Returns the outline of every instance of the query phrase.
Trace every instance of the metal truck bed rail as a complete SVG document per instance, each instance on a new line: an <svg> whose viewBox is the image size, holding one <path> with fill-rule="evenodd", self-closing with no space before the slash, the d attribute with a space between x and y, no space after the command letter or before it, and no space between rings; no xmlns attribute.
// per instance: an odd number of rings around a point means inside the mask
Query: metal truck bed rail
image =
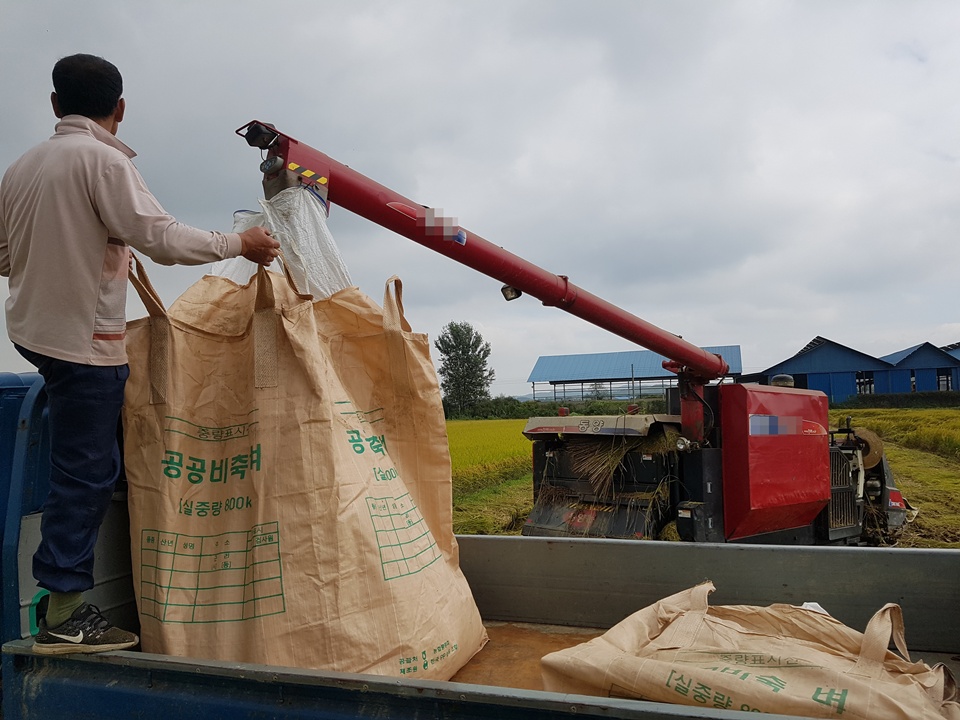
<svg viewBox="0 0 960 720"><path fill-rule="evenodd" d="M60 718L136 718L140 720L253 720L387 718L428 718L432 720L548 720L563 717L621 718L627 720L667 720L715 718L742 720L758 717L754 714L635 701L444 682L399 680L393 678L202 661L138 653L120 652L97 656L37 656L30 653L27 641L16 641L3 646L4 719L9 720ZM789 716L767 714L769 720L786 720Z"/></svg>
<svg viewBox="0 0 960 720"><path fill-rule="evenodd" d="M960 550L688 543L627 540L490 536L459 536L462 567L484 618L608 628L630 614L676 592L711 579L718 590L709 598L712 605L818 602L838 620L862 632L871 616L887 602L901 604L910 652L960 653L960 573Z"/></svg>

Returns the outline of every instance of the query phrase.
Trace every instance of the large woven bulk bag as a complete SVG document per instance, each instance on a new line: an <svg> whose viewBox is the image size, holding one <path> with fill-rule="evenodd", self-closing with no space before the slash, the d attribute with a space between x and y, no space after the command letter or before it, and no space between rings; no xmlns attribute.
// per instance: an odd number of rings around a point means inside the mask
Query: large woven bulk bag
<svg viewBox="0 0 960 720"><path fill-rule="evenodd" d="M481 619L458 563L458 548L452 529L450 463L439 389L426 336L412 332L403 315L401 282L388 280L383 309L356 288L347 288L320 302L297 292L291 279L262 269L244 286L221 277L205 276L165 311L139 265L135 284L150 315L128 325L127 344L131 370L123 413L126 469L129 488L134 582L141 619L141 640L144 651L225 660L436 679L450 678L487 641Z"/></svg>

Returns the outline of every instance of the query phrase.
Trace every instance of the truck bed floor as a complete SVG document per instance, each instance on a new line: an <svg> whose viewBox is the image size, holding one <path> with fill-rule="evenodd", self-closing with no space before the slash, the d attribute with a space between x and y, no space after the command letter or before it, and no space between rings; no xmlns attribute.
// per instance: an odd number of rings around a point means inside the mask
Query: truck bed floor
<svg viewBox="0 0 960 720"><path fill-rule="evenodd" d="M486 621L485 624L490 640L479 653L450 680L454 682L534 690L543 690L540 668L540 659L546 654L580 644L602 634L605 630L599 629L537 624Z"/></svg>

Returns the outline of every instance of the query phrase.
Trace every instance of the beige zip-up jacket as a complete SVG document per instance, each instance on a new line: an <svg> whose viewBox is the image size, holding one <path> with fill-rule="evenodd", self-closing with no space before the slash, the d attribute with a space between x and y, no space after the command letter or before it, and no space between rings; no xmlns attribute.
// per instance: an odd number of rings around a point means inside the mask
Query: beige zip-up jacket
<svg viewBox="0 0 960 720"><path fill-rule="evenodd" d="M56 126L55 136L28 151L8 169L0 183L0 275L9 277L9 296L5 303L8 338L29 350L62 360L91 365L120 365L127 362L124 342L126 297L131 246L160 264L197 265L237 256L242 251L239 234L209 232L183 225L165 211L150 192L130 159L136 154L100 125L81 115L67 115Z"/></svg>

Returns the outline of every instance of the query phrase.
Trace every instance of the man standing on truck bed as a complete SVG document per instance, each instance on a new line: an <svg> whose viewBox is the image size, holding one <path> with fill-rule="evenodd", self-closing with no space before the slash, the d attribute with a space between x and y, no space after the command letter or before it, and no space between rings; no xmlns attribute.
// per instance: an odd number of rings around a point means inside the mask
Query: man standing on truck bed
<svg viewBox="0 0 960 720"><path fill-rule="evenodd" d="M82 593L93 587L94 546L122 467L117 432L128 369L124 343L126 291L132 246L159 263L193 265L239 256L269 266L280 246L265 228L256 227L239 234L202 231L176 222L150 193L131 160L136 154L114 136L125 113L121 75L114 65L96 56L79 54L59 59L53 70L52 106L58 121L54 135L22 156L8 169L0 183L0 275L9 277L9 297L6 302L7 333L21 354L37 367L45 382L50 438L50 491L42 509L41 542L33 560L33 573L40 586L50 591L48 608L36 639L35 652L50 654L124 649L138 644L137 635L111 626L96 607L85 602Z"/></svg>

